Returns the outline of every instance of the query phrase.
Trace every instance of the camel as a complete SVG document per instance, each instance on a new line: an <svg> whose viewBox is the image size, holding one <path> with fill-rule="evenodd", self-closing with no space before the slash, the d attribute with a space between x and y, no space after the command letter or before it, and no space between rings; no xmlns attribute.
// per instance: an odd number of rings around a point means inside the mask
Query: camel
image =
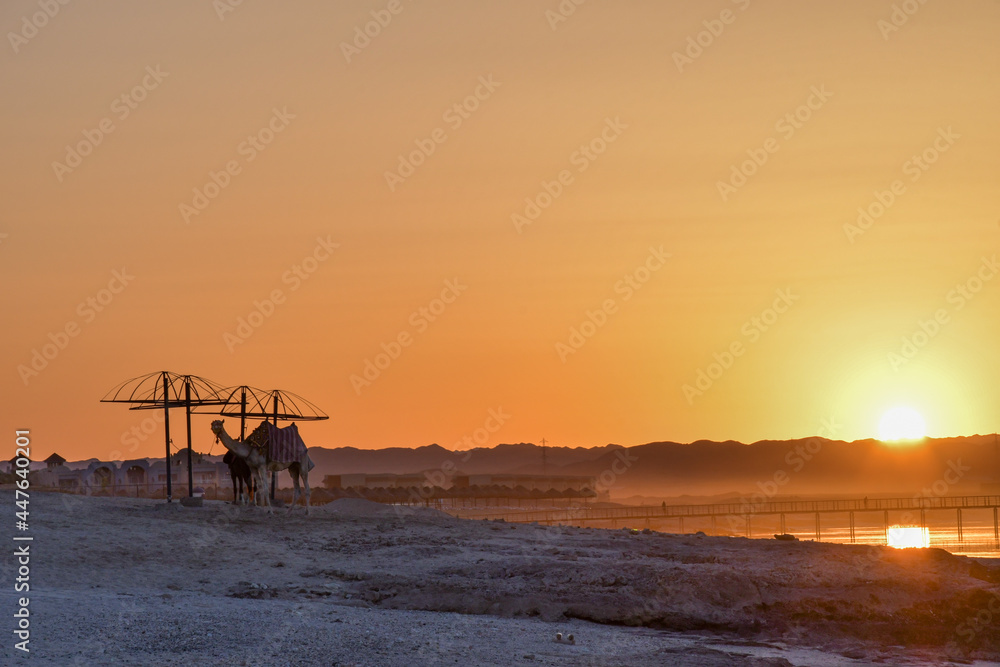
<svg viewBox="0 0 1000 667"><path fill-rule="evenodd" d="M234 494L234 499L233 504L247 504L254 501L254 483L252 479L251 470L244 459L237 456L231 451L227 451L222 461L228 465L232 479ZM246 488L246 492L244 494L244 484Z"/></svg>
<svg viewBox="0 0 1000 667"><path fill-rule="evenodd" d="M306 514L309 514L311 492L308 480L308 470L314 466L305 447L298 460L287 462L269 460L264 449L254 447L248 442L234 439L225 432L223 420L214 420L211 426L213 432L226 448L236 456L244 460L253 472L257 482L257 493L259 497L262 493L267 512L271 512L268 472L276 472L287 469L292 477L294 485L293 499L288 509L289 514L296 504L300 495L299 478L301 476L304 488L305 508Z"/></svg>

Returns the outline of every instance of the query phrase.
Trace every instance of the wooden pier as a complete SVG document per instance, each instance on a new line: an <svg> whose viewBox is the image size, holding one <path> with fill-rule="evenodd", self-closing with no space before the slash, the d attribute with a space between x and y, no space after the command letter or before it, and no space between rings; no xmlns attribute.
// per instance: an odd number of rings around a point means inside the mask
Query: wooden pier
<svg viewBox="0 0 1000 667"><path fill-rule="evenodd" d="M822 515L846 515L851 543L856 539L856 516L860 514L880 514L887 535L890 525L890 513L908 512L913 519L906 522L927 529L927 512L946 510L955 512L958 541L963 542L963 510L992 510L995 547L1000 550L1000 523L997 518L1000 507L1000 495L983 496L954 496L903 498L861 498L830 500L800 500L681 505L626 506L607 508L554 508L545 510L460 512L459 516L470 519L502 520L512 523L537 523L547 525L575 525L593 522L610 522L613 526L648 527L651 521L677 519L683 534L685 518L710 518L714 533L720 516L726 520L730 528L739 525L747 537L752 537L753 517L779 516L780 533L786 532L786 515L815 515L815 540L822 540Z"/></svg>

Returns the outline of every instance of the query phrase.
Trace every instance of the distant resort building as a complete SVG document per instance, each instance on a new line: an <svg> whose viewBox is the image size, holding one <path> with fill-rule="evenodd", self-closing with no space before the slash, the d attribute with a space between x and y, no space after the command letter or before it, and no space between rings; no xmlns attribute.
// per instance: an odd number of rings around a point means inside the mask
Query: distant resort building
<svg viewBox="0 0 1000 667"><path fill-rule="evenodd" d="M2 464L6 469L3 471L9 473L14 473L18 468L16 462L20 457L15 455L8 461ZM29 463L28 468L31 469L32 462L29 458Z"/></svg>
<svg viewBox="0 0 1000 667"><path fill-rule="evenodd" d="M85 467L71 468L65 465L66 460L56 453L45 460L45 469L33 471L33 477L37 485L71 492L116 494L142 496L154 496L166 493L166 464L165 460L133 459L118 463L96 460L89 461ZM231 490L232 484L228 466L221 462L213 462L193 451L191 471L194 485L207 489L214 488L224 491ZM188 481L187 452L186 448L172 455L170 476L175 495L182 488L186 490Z"/></svg>
<svg viewBox="0 0 1000 667"><path fill-rule="evenodd" d="M326 475L322 484L313 483L313 490L324 487L330 497L362 497L381 502L468 505L574 504L609 500L607 489L599 486L594 476L510 474L447 474L435 468L421 473L397 474L373 474L367 473ZM42 462L31 462L31 477L33 486L74 493L159 498L166 496L167 468L164 460L143 458L120 461L102 461L97 459L75 462L70 467L64 457L54 453ZM232 492L232 480L228 465L193 451L191 471L193 486L204 489L207 497L229 497ZM188 453L186 448L171 455L170 482L174 496L187 495L188 473ZM16 458L0 464L10 471L16 470Z"/></svg>
<svg viewBox="0 0 1000 667"><path fill-rule="evenodd" d="M434 470L423 473L397 474L357 474L327 475L324 479L324 486L329 489L348 488L405 488L425 486L438 486L445 489L456 489L476 487L497 487L513 489L520 487L530 491L534 490L547 491L551 490L562 491L570 490L585 491L595 491L597 478L588 476L543 475L493 474L471 475L458 474L448 477Z"/></svg>
<svg viewBox="0 0 1000 667"><path fill-rule="evenodd" d="M530 491L595 491L597 484L597 477L585 476L551 475L485 474L483 475L457 475L453 478L455 488L474 487L493 487L512 488L522 487Z"/></svg>
<svg viewBox="0 0 1000 667"><path fill-rule="evenodd" d="M50 469L58 467L66 463L66 459L65 459L56 453L54 453L44 460L47 469Z"/></svg>
<svg viewBox="0 0 1000 667"><path fill-rule="evenodd" d="M497 504L501 501L544 500L608 500L608 490L598 489L597 478L590 476L498 474L483 474L479 475L459 474L448 476L436 469L422 473L400 474L355 474L327 475L322 486L338 495L344 495L349 492L384 502L408 502L414 500L486 501L490 504Z"/></svg>

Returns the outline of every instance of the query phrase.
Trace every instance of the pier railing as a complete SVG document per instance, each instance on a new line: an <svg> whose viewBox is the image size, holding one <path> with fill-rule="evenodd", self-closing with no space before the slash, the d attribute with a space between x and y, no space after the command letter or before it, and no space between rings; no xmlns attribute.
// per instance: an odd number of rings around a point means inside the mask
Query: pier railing
<svg viewBox="0 0 1000 667"><path fill-rule="evenodd" d="M826 500L765 501L755 502L751 499L739 502L709 504L630 506L603 508L592 507L519 511L515 510L506 511L460 512L462 518L483 519L500 519L515 523L559 523L640 519L655 519L796 514L881 512L903 510L925 510L992 509L1000 508L1000 495L958 496L891 498L861 498Z"/></svg>

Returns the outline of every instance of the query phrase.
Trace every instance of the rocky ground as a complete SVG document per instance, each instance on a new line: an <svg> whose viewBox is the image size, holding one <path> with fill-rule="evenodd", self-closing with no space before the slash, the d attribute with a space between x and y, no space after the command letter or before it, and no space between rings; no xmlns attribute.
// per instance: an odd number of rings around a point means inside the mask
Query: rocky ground
<svg viewBox="0 0 1000 667"><path fill-rule="evenodd" d="M157 501L34 493L31 498L31 663L42 665L92 664L221 665L512 665L710 665L987 664L1000 658L1000 565L953 556L940 550L898 550L876 547L523 525L453 519L432 510L404 511L359 500L342 500L289 516L212 502L196 509ZM16 610L16 560L8 547L0 564L5 616ZM20 656L9 631L0 652L6 662ZM13 491L0 492L13 509Z"/></svg>

